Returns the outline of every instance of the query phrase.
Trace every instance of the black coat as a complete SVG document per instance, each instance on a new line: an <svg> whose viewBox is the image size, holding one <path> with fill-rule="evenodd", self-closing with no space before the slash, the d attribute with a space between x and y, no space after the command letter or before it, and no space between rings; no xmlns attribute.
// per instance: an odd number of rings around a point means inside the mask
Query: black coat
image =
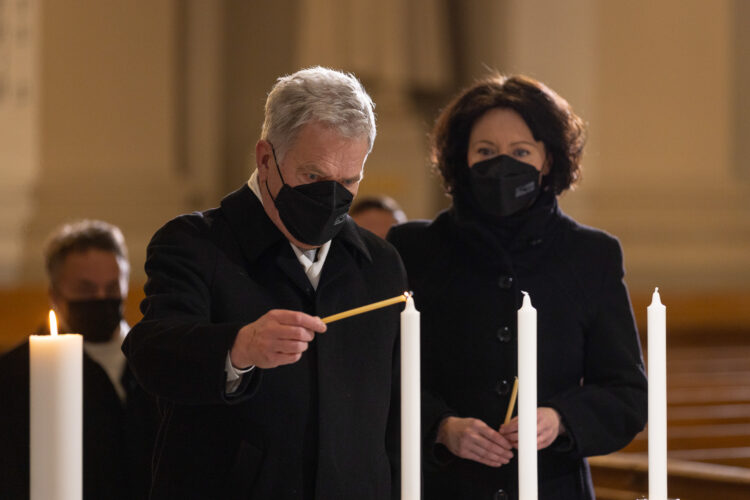
<svg viewBox="0 0 750 500"><path fill-rule="evenodd" d="M83 350L83 499L88 500L112 499L117 500L141 500L148 495L150 484L150 466L158 416L154 399L139 387L129 369L125 368L121 381L126 395L124 404L120 399L106 371ZM0 357L0 460L0 498L20 500L29 498L30 467L29 444L29 343L26 341Z"/></svg>
<svg viewBox="0 0 750 500"><path fill-rule="evenodd" d="M223 200L219 208L176 218L157 231L148 248L146 298L141 305L145 318L132 329L123 348L140 383L157 397L164 416L157 441L152 498L211 499L385 499L391 496L393 466L386 449L398 450L398 350L399 308L391 307L330 324L326 333L317 336L299 362L271 369L255 369L232 396L225 395L225 360L239 329L272 309L298 310L321 317L403 293L407 279L397 252L388 243L357 227L350 218L332 242L316 292L287 241L266 215L260 202L246 185Z"/></svg>
<svg viewBox="0 0 750 500"><path fill-rule="evenodd" d="M455 208L440 214L433 222L410 222L392 229L387 238L397 247L404 261L417 308L421 311L423 348L423 423L432 444L438 422L448 415L477 418L498 429L507 410L513 379L517 372L516 321L523 290L528 292L538 315L538 405L557 409L568 433L539 454L540 499L594 499L586 457L609 453L624 447L645 425L647 403L646 382L639 342L624 281L621 249L616 239L600 231L582 226L561 213L553 196L546 195L529 211L492 230L472 218L460 217ZM450 456L450 461L436 465L428 460L425 472L426 499L500 499L517 497L517 460L498 469L454 457L440 445L426 451L426 457Z"/></svg>

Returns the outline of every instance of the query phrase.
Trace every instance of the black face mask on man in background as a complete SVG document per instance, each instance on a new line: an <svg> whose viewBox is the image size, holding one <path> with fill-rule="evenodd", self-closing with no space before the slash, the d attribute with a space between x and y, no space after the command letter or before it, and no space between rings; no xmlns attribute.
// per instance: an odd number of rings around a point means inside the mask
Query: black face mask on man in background
<svg viewBox="0 0 750 500"><path fill-rule="evenodd" d="M468 175L472 194L481 209L491 215L501 217L512 215L532 205L538 196L540 191L539 177L540 173L535 167L506 155L501 155L479 162L470 167Z"/></svg>
<svg viewBox="0 0 750 500"><path fill-rule="evenodd" d="M122 299L118 298L106 299L76 300L67 302L67 308L68 312L66 321L72 333L80 333L86 342L100 343L109 341L123 317L122 310Z"/></svg>
<svg viewBox="0 0 750 500"><path fill-rule="evenodd" d="M266 187L278 211L282 222L294 238L303 243L313 246L319 246L335 237L343 226L353 199L352 193L341 184L335 181L323 181L291 187L284 180L272 145L272 150L276 166L283 185L275 199L271 193L266 179Z"/></svg>

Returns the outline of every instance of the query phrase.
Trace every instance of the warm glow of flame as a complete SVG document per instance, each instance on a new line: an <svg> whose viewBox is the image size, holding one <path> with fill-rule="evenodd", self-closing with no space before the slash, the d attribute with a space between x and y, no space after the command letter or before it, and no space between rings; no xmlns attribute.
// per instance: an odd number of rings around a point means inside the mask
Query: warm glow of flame
<svg viewBox="0 0 750 500"><path fill-rule="evenodd" d="M57 336L58 334L58 329L57 322L55 314L53 310L49 310L49 314L50 336Z"/></svg>

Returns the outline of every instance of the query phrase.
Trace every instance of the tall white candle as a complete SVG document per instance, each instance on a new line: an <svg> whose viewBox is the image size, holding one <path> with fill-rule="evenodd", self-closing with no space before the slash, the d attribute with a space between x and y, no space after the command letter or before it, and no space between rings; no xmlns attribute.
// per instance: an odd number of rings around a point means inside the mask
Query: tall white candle
<svg viewBox="0 0 750 500"><path fill-rule="evenodd" d="M421 403L420 386L420 314L416 309L411 295L407 300L405 308L401 314L401 500L419 500L421 496L421 426L420 407Z"/></svg>
<svg viewBox="0 0 750 500"><path fill-rule="evenodd" d="M649 476L649 500L667 500L667 406L666 383L666 308L661 302L657 286L652 297L652 303L647 307L648 317L648 358L648 454Z"/></svg>
<svg viewBox="0 0 750 500"><path fill-rule="evenodd" d="M522 306L518 311L518 419L519 433L518 452L519 500L537 500L538 496L537 445L537 311L532 305L528 293L524 292Z"/></svg>
<svg viewBox="0 0 750 500"><path fill-rule="evenodd" d="M82 363L83 349L82 336L78 334L58 335L54 312L50 311L50 335L32 335L29 340L30 364L30 500L80 500L82 496L82 434L83 428Z"/></svg>

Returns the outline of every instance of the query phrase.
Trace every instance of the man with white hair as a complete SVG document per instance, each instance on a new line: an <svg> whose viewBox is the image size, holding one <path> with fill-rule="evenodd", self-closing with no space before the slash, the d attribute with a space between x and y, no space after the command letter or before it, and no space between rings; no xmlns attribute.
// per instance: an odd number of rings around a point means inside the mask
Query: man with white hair
<svg viewBox="0 0 750 500"><path fill-rule="evenodd" d="M385 499L395 496L397 479L393 456L398 454L398 308L386 308L325 325L320 317L402 294L407 284L400 258L389 244L358 227L347 214L363 175L363 167L376 135L372 101L356 77L316 66L279 79L268 95L261 138L256 145L256 167L247 184L223 199L219 208L181 216L169 222L156 233L148 248L146 297L141 306L145 318L131 330L123 348L140 383L158 397L162 418L155 454L151 498L334 499Z"/></svg>

